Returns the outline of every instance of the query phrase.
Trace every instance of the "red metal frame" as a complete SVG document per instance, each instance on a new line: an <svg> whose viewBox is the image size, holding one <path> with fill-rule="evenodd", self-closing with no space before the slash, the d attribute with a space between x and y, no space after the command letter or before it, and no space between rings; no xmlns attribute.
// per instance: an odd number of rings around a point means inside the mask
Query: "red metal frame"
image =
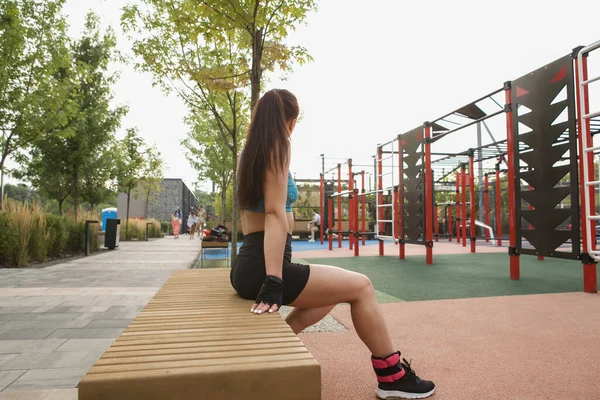
<svg viewBox="0 0 600 400"><path fill-rule="evenodd" d="M394 230L394 242L397 243L396 241L398 240L399 236L398 227L399 229L399 209L398 211L399 205L399 199L398 192L399 188L394 188L392 191L392 198L393 196L392 202L394 205L393 225L395 229Z"/></svg>
<svg viewBox="0 0 600 400"><path fill-rule="evenodd" d="M431 126L426 122L424 130L424 145L425 149L424 153L425 175L425 185L426 189L425 200L425 217L426 225L425 229L426 251L426 264L433 264L433 239L432 225L433 215L432 217L434 196L433 191L433 175L431 165L431 145L429 141L431 137Z"/></svg>
<svg viewBox="0 0 600 400"><path fill-rule="evenodd" d="M487 226L491 226L489 224L489 180L487 172L484 176L484 222ZM489 230L485 228L486 242L489 242L490 238Z"/></svg>
<svg viewBox="0 0 600 400"><path fill-rule="evenodd" d="M404 260L405 258L405 251L403 218L404 214L403 187L403 151L402 140L401 136L398 136L398 167L399 171L398 188L398 227L399 249L399 259Z"/></svg>
<svg viewBox="0 0 600 400"><path fill-rule="evenodd" d="M349 180L348 189L351 193L354 189L354 179L352 171L352 159L348 159L347 164L348 162L348 172ZM354 207L351 205L350 196L348 201L349 207L349 230L352 230L351 225L351 220L352 222L353 218ZM354 238L352 234L349 234L349 249L352 250L354 245Z"/></svg>
<svg viewBox="0 0 600 400"><path fill-rule="evenodd" d="M496 211L496 220L497 230L496 234L497 238L497 246L500 247L502 246L502 205L501 192L500 169L500 162L496 166L496 174L495 172L496 179L495 183L496 191L495 189Z"/></svg>
<svg viewBox="0 0 600 400"><path fill-rule="evenodd" d="M354 248L354 256L357 257L359 256L359 238L358 234L359 230L358 208L359 201L358 190L353 188L353 206L354 210L353 215L353 235L355 243Z"/></svg>
<svg viewBox="0 0 600 400"><path fill-rule="evenodd" d="M510 280L520 280L520 258L516 251L517 242L516 221L515 174L514 168L515 162L515 156L514 152L515 140L513 128L513 110L511 102L512 89L508 83L505 90L505 101L508 106L506 114L507 142L507 154L508 176L508 204L509 226L509 245L514 251L510 253Z"/></svg>
<svg viewBox="0 0 600 400"><path fill-rule="evenodd" d="M362 193L361 199L362 201L362 214L361 212L362 220L362 227L361 232L363 232L362 236L362 245L364 246L366 243L366 237L363 233L366 232L366 197L365 192L366 194L365 185L365 170L361 171Z"/></svg>
<svg viewBox="0 0 600 400"><path fill-rule="evenodd" d="M583 140L580 134L578 138L580 160L579 158L579 168L580 180L579 184L580 190L581 216L582 252L589 254L590 250L596 250L596 243L592 240L592 249L588 249L587 244L587 236L584 228L585 224L589 224L590 228L590 232L595 232L595 220L587 221L584 210L594 210L595 206L595 194L593 185L585 188L583 183L584 171L582 157L588 157L588 163L593 166L593 153L589 152L585 153L583 147ZM584 86L584 97L585 105L583 111L580 102L580 82L588 79L587 62L587 58L583 57L582 62L583 76L579 76L579 61L575 57L576 83L576 99L577 115L581 116L589 113L589 99L588 86ZM597 269L596 264L587 264L583 263L583 269L584 291L588 293L597 293ZM594 181L594 168L589 168L588 175L588 181ZM590 204L586 204L585 199L585 190L589 190ZM582 132L581 118L578 118L578 132ZM593 145L593 139L590 134L587 138L588 144ZM586 118L587 132L590 132L590 120ZM591 211L590 215L595 214Z"/></svg>
<svg viewBox="0 0 600 400"><path fill-rule="evenodd" d="M338 248L342 248L342 240L343 234L341 233L342 229L342 195L338 196L338 213L337 217L338 223ZM338 193L341 193L342 189L341 178L341 164L338 163Z"/></svg>
<svg viewBox="0 0 600 400"><path fill-rule="evenodd" d="M461 218L460 195L460 172L456 172L456 200L455 204L456 210L456 238L457 244L460 244L461 228L460 224Z"/></svg>
<svg viewBox="0 0 600 400"><path fill-rule="evenodd" d="M462 247L466 247L467 243L467 234L466 225L467 213L466 202L467 204L466 197L466 180L467 180L465 171L466 169L466 165L461 163L461 190L462 194L461 205L462 210L461 211L461 221L462 225L461 228L462 234L461 232L462 240Z"/></svg>
<svg viewBox="0 0 600 400"><path fill-rule="evenodd" d="M323 244L324 242L324 224L322 218L324 214L324 177L322 172L320 175L320 211L321 221L319 229L320 229L320 243Z"/></svg>
<svg viewBox="0 0 600 400"><path fill-rule="evenodd" d="M383 205L383 177L382 154L382 149L380 146L377 150L378 177L378 205ZM382 239L379 239L379 255L382 256L384 255L384 243ZM378 220L383 220L384 218L383 207L377 207ZM384 231L384 224L380 222L377 227L379 233Z"/></svg>
<svg viewBox="0 0 600 400"><path fill-rule="evenodd" d="M329 207L328 216L328 226L330 227L328 237L329 250L331 251L333 247L333 234L331 233L332 229L331 228L333 225L333 200L330 196L328 199L328 209Z"/></svg>
<svg viewBox="0 0 600 400"><path fill-rule="evenodd" d="M471 253L476 253L476 242L475 240L476 236L475 213L476 215L475 196L475 185L474 178L475 174L474 165L474 157L472 153L469 158L470 189L470 237L471 235L470 241L471 245L470 246Z"/></svg>

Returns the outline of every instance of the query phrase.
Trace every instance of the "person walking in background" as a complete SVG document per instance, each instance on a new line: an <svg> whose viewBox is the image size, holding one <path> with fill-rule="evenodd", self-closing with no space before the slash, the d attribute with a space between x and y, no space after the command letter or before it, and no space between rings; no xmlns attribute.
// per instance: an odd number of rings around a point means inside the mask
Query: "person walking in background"
<svg viewBox="0 0 600 400"><path fill-rule="evenodd" d="M179 238L180 228L180 219L178 211L177 210L173 213L172 217L171 222L173 234L175 239Z"/></svg>
<svg viewBox="0 0 600 400"><path fill-rule="evenodd" d="M204 206L200 205L198 211L198 235L200 239L202 239L204 235L205 224L206 220L206 210L202 207Z"/></svg>
<svg viewBox="0 0 600 400"><path fill-rule="evenodd" d="M194 211L190 211L187 221L187 224L189 232L189 238L192 239L193 239L194 235L194 228L196 223L196 219Z"/></svg>

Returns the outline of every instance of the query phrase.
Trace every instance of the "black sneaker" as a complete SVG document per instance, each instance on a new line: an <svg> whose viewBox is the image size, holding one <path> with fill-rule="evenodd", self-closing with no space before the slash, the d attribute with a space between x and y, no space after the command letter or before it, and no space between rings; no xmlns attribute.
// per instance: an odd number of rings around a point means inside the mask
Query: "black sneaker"
<svg viewBox="0 0 600 400"><path fill-rule="evenodd" d="M403 358L401 364L405 371L405 375L397 381L390 383L379 382L376 394L379 399L420 399L429 397L435 392L435 384L430 381L420 379L407 361Z"/></svg>

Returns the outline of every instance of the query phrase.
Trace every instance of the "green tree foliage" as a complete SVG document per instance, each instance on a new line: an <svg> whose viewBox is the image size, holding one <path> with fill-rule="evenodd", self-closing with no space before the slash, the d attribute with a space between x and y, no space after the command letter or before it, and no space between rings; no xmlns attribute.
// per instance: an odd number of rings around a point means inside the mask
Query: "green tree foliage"
<svg viewBox="0 0 600 400"><path fill-rule="evenodd" d="M65 19L61 13L65 0L0 0L0 48L2 52L0 59L0 129L2 136L0 143L0 191L4 186L2 182L8 157L25 148L36 139L64 124L72 113L71 100L72 85L64 76L70 65ZM3 196L0 192L0 209Z"/></svg>
<svg viewBox="0 0 600 400"><path fill-rule="evenodd" d="M72 102L75 112L67 120L65 125L52 134L43 136L33 142L27 166L22 173L40 192L57 201L61 215L64 201L70 197L76 214L78 209L80 200L89 203L92 207L105 201L110 197L111 191L108 184L115 174L113 154L110 150L114 145L116 130L120 127L121 118L128 112L125 107L111 108L110 104L113 99L111 88L118 76L108 71L109 65L118 58L115 35L111 29L101 35L98 17L90 13L87 18L83 37L71 46L72 60L72 67L64 73L63 79L70 82L74 89Z"/></svg>
<svg viewBox="0 0 600 400"><path fill-rule="evenodd" d="M39 196L33 189L22 183L16 185L8 184L5 185L4 190L5 196L9 199L15 200L19 202L26 203L39 200Z"/></svg>
<svg viewBox="0 0 600 400"><path fill-rule="evenodd" d="M137 129L128 129L125 138L119 144L116 151L118 152L116 157L117 167L117 183L119 192L127 194L125 240L129 240L129 212L131 196L133 193L137 198L137 189L143 177L145 169L145 161L143 156L144 152L144 140L138 134Z"/></svg>
<svg viewBox="0 0 600 400"><path fill-rule="evenodd" d="M164 177L164 163L161 154L155 146L152 146L147 149L145 164L141 181L141 189L143 193L145 205L144 214L144 218L147 218L148 206L155 203L158 198L158 195L161 189L161 183Z"/></svg>

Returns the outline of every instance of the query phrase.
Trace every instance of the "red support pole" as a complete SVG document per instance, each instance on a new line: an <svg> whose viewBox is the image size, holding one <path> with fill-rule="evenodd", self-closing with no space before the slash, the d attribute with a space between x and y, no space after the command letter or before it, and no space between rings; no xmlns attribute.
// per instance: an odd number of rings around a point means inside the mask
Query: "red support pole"
<svg viewBox="0 0 600 400"><path fill-rule="evenodd" d="M505 86L505 101L508 106L506 116L507 138L507 154L508 176L508 204L509 226L509 239L510 271L510 276L511 280L520 280L520 258L517 252L516 210L515 185L517 184L514 170L515 162L515 140L513 126L513 110L511 102L511 98L512 90L508 81Z"/></svg>
<svg viewBox="0 0 600 400"><path fill-rule="evenodd" d="M348 190L353 193L354 187L354 179L352 171L352 159L348 159L347 164L348 162L348 173L349 179ZM352 221L353 217L354 208L351 204L352 202L349 197L348 203L349 207L349 228L351 225L350 221ZM352 250L354 245L354 237L351 233L349 236L349 249ZM352 231L352 228L348 229Z"/></svg>
<svg viewBox="0 0 600 400"><path fill-rule="evenodd" d="M435 205L434 206L434 228L435 238L435 242L438 242L439 234L439 219L438 208L437 204Z"/></svg>
<svg viewBox="0 0 600 400"><path fill-rule="evenodd" d="M378 177L378 204L381 205L383 204L383 180L382 151L382 147L378 147L377 152L377 162L378 168L377 173ZM379 206L377 209L378 220L384 220L384 212L383 207ZM382 239L379 239L379 255L382 256L384 255L384 243ZM379 223L377 227L378 233L384 233L384 223Z"/></svg>
<svg viewBox="0 0 600 400"><path fill-rule="evenodd" d="M353 211L354 219L353 223L354 227L354 232L353 234L355 243L354 248L354 256L357 257L359 256L359 238L358 234L359 230L358 208L359 200L358 193L358 189L353 189L354 194L353 192L354 213Z"/></svg>
<svg viewBox="0 0 600 400"><path fill-rule="evenodd" d="M401 135L398 135L398 172L399 176L398 191L398 227L399 249L399 259L404 260L405 258L404 228L404 224L403 220L404 214L404 198L403 194L404 190L403 183L403 166L404 168L403 159L403 148L402 139Z"/></svg>
<svg viewBox="0 0 600 400"><path fill-rule="evenodd" d="M320 175L320 214L319 214L321 218L320 225L319 230L320 228L320 240L321 246L324 242L324 222L322 218L324 214L324 177L322 172Z"/></svg>
<svg viewBox="0 0 600 400"><path fill-rule="evenodd" d="M393 188L392 194L393 198L392 202L394 206L393 224L394 228L394 242L397 243L396 241L398 240L399 236L398 227L399 229L398 219L399 221L399 211L398 209L399 205L398 188Z"/></svg>
<svg viewBox="0 0 600 400"><path fill-rule="evenodd" d="M462 227L461 231L462 241L462 247L466 247L467 239L467 235L466 224L467 220L466 193L466 180L467 180L465 171L466 167L466 164L461 164L461 190L462 194L461 205L462 210L461 213L461 219Z"/></svg>
<svg viewBox="0 0 600 400"><path fill-rule="evenodd" d="M502 212L501 186L500 177L500 162L496 164L495 198L496 202L496 213L495 211L496 218L496 222L497 230L496 234L497 238L497 246L500 247L502 246Z"/></svg>
<svg viewBox="0 0 600 400"><path fill-rule="evenodd" d="M489 224L489 180L487 172L484 177L484 222L487 226L491 226ZM486 238L486 242L489 242L490 238L489 230L487 228L485 231Z"/></svg>
<svg viewBox="0 0 600 400"><path fill-rule="evenodd" d="M366 232L366 197L365 192L366 194L365 185L365 170L361 171L362 191L362 206L361 204L362 211L361 215L362 219L362 227L361 229L362 233ZM366 243L366 237L363 233L362 237L362 245L364 246Z"/></svg>
<svg viewBox="0 0 600 400"><path fill-rule="evenodd" d="M460 194L460 179L461 175L458 171L456 174L456 205L455 203L456 209L456 236L457 244L460 244L461 228L460 223L462 219L461 218Z"/></svg>
<svg viewBox="0 0 600 400"><path fill-rule="evenodd" d="M342 240L343 234L341 233L342 229L342 196L338 194L338 208L337 212L338 228L338 248L342 248ZM341 164L338 163L338 193L341 193L342 189L341 178Z"/></svg>
<svg viewBox="0 0 600 400"><path fill-rule="evenodd" d="M328 199L328 223L329 231L328 238L329 250L331 251L333 247L333 234L331 233L333 224L333 200L330 196Z"/></svg>
<svg viewBox="0 0 600 400"><path fill-rule="evenodd" d="M590 251L596 250L596 240L591 241L592 247L590 250L587 245L587 234L584 228L585 224L589 224L590 232L595 232L596 220L587 221L585 216L586 214L585 210L590 210L590 215L595 214L595 197L594 186L584 187L583 180L585 175L585 171L583 167L583 157L587 157L588 165L594 166L593 157L593 153L584 151L583 144L581 118L578 118L578 129L579 135L578 139L579 149L579 173L581 178L579 183L580 191L581 214L582 250L584 257L582 257L583 269L584 291L588 293L597 293L597 267L589 255ZM579 76L579 60L575 57L576 85L576 99L577 115L584 115L589 114L589 100L588 85L584 87L584 108L582 111L582 105L580 101L580 82L588 79L587 57L585 55L582 59L583 76ZM594 181L594 168L589 168L588 173L588 181ZM585 190L589 191L590 204L586 204L585 199ZM593 145L593 137L588 134L587 139L588 145ZM590 133L590 120L586 119L585 123L587 128L586 132Z"/></svg>
<svg viewBox="0 0 600 400"><path fill-rule="evenodd" d="M475 174L474 165L474 156L473 151L469 157L469 163L470 185L470 223L470 249L471 253L476 253L476 222L475 189L475 183L474 178Z"/></svg>
<svg viewBox="0 0 600 400"><path fill-rule="evenodd" d="M450 206L446 206L447 210L447 230L448 238L449 242L452 242L452 233L453 229L452 214L452 207Z"/></svg>
<svg viewBox="0 0 600 400"><path fill-rule="evenodd" d="M431 127L429 123L425 123L424 145L425 183L425 219L426 223L425 230L426 252L426 264L433 264L433 237L432 227L433 215L433 204L434 200L433 187L433 174L431 166L431 145L429 141L431 137Z"/></svg>

